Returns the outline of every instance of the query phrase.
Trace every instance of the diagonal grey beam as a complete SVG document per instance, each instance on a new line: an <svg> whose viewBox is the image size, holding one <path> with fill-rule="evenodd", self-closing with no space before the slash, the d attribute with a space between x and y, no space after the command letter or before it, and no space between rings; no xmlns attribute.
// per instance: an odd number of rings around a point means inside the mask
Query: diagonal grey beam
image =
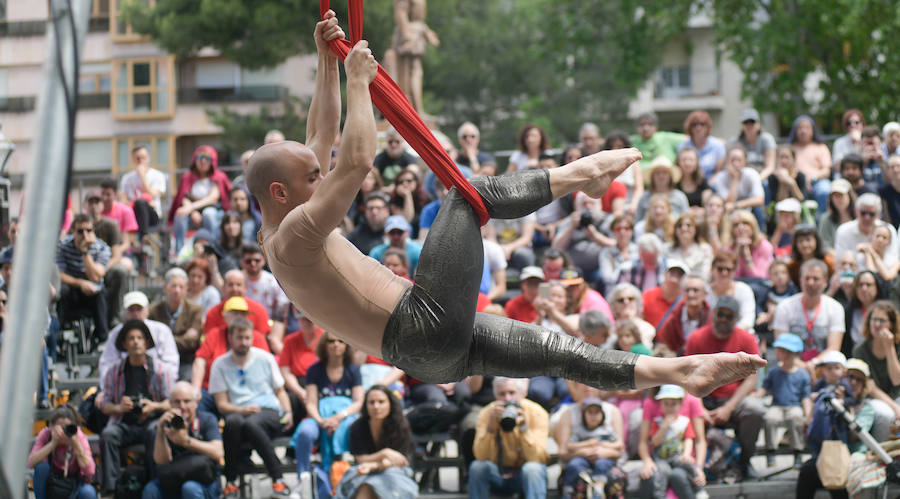
<svg viewBox="0 0 900 499"><path fill-rule="evenodd" d="M65 199L61 196L67 173L67 146L74 131L69 128L63 83L59 76L58 60L60 56L70 95L74 96L77 89L73 43L77 43L81 55L90 15L91 0L70 0L76 33L74 37L68 17L69 3L65 0L51 0L51 21L57 18L60 36L58 41L52 25L48 26L46 58L43 70L43 87L37 101L37 126L34 135L33 160L25 180L25 199L22 228L17 240L6 324L0 362L0 426L5 434L0 445L0 497L20 498L25 496L25 468L33 419L33 394L38 383L41 360L41 340L47 324L47 309L49 297L50 266L55 264L56 247Z"/></svg>

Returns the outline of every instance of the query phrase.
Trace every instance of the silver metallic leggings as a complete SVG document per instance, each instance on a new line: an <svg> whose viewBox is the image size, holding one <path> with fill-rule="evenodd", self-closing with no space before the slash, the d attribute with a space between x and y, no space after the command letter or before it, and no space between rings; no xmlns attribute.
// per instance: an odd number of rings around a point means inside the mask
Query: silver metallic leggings
<svg viewBox="0 0 900 499"><path fill-rule="evenodd" d="M477 215L465 199L453 187L444 199L421 252L414 284L401 299L387 323L382 344L382 358L428 384L457 381L471 374L497 375L515 377L552 376L565 378L606 390L633 388L636 354L612 350L602 350L573 337L547 330L541 327L489 314L474 313L483 269L483 248ZM471 182L484 201L492 218L511 219L523 217L552 201L548 170L530 170L507 175L471 178Z"/></svg>

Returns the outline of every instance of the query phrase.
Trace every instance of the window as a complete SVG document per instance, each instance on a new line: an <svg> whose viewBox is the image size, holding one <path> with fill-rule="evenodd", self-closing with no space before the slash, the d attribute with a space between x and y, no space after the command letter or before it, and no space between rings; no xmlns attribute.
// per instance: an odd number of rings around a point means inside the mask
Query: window
<svg viewBox="0 0 900 499"><path fill-rule="evenodd" d="M79 83L78 90L80 94L88 94L109 93L111 89L110 63L84 63L80 66Z"/></svg>
<svg viewBox="0 0 900 499"><path fill-rule="evenodd" d="M151 6L155 6L155 0L95 0L95 3L108 3L108 10L111 21L110 24L110 35L114 42L133 42L148 41L150 37L133 32L132 27L127 23L120 19L119 16L122 4L126 1L136 1L143 4Z"/></svg>
<svg viewBox="0 0 900 499"><path fill-rule="evenodd" d="M675 98L691 94L691 71L689 66L680 66L678 67L664 67L659 69L656 93L657 97L666 98Z"/></svg>
<svg viewBox="0 0 900 499"><path fill-rule="evenodd" d="M175 176L174 148L175 136L163 135L165 136L144 136L120 137L113 139L113 154L112 175L117 178L131 169L131 152L134 147L141 145L147 147L150 154L150 165L166 174L169 180L169 187L170 193L174 187L173 183Z"/></svg>
<svg viewBox="0 0 900 499"><path fill-rule="evenodd" d="M108 139L104 140L78 140L75 144L73 158L73 166L75 171L101 171L108 172L112 166L112 141Z"/></svg>
<svg viewBox="0 0 900 499"><path fill-rule="evenodd" d="M118 119L151 119L172 117L174 113L174 58L170 56L161 58L120 60L113 63L113 81L112 92L113 114Z"/></svg>
<svg viewBox="0 0 900 499"><path fill-rule="evenodd" d="M93 0L92 4L91 17L94 18L108 18L110 13L110 0Z"/></svg>

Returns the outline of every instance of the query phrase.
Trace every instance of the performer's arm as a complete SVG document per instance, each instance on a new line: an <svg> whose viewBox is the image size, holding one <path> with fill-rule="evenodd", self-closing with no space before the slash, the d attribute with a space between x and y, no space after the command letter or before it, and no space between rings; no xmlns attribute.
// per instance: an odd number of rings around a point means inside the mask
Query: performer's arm
<svg viewBox="0 0 900 499"><path fill-rule="evenodd" d="M328 41L343 38L344 34L337 22L334 11L329 10L325 15L323 21L317 23L314 34L318 55L318 61L315 92L308 112L306 144L315 154L324 174L330 163L332 145L339 130L341 109L340 80L337 57L328 45Z"/></svg>
<svg viewBox="0 0 900 499"><path fill-rule="evenodd" d="M376 132L373 108L370 98L369 85L374 79L377 72L377 64L365 40L356 44L344 61L347 75L347 113L336 168L323 179L306 206L308 213L318 226L330 230L338 225L349 208L367 174L376 150Z"/></svg>

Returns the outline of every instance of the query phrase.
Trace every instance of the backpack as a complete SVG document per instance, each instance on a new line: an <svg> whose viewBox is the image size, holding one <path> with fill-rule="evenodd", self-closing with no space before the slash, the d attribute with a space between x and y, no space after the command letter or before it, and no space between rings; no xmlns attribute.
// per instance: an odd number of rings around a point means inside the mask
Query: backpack
<svg viewBox="0 0 900 499"><path fill-rule="evenodd" d="M426 401L421 403L414 405L407 415L407 419L410 425L412 432L417 434L446 432L451 426L459 421L466 414L462 409L454 403L450 402L434 401Z"/></svg>
<svg viewBox="0 0 900 499"><path fill-rule="evenodd" d="M147 482L147 474L144 465L131 465L122 470L117 479L114 494L114 499L141 499L143 489Z"/></svg>

